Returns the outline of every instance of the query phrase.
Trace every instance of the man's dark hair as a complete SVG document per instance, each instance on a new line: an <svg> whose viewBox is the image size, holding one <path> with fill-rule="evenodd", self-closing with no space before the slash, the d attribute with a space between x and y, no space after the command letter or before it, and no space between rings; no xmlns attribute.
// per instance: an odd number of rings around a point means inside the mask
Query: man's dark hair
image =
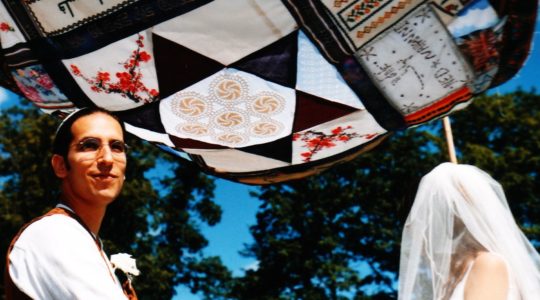
<svg viewBox="0 0 540 300"><path fill-rule="evenodd" d="M122 129L123 136L125 137L125 127L118 117L113 114L109 111L102 108L96 107L88 108L90 107L86 107L77 110L68 115L57 128L53 143L53 154L57 154L63 157L67 160L67 156L70 144L73 138L71 130L72 126L74 122L82 117L90 115L97 113L102 113L112 117L113 118L118 121Z"/></svg>

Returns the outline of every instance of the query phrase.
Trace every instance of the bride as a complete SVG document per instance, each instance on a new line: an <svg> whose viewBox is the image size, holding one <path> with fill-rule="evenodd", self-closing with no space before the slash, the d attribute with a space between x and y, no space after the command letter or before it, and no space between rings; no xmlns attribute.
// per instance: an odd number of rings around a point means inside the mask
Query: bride
<svg viewBox="0 0 540 300"><path fill-rule="evenodd" d="M473 166L443 163L422 178L415 200L406 222L402 236L399 277L399 300L452 300L487 299L491 300L540 299L540 256L516 224L508 206L502 187L485 172Z"/></svg>

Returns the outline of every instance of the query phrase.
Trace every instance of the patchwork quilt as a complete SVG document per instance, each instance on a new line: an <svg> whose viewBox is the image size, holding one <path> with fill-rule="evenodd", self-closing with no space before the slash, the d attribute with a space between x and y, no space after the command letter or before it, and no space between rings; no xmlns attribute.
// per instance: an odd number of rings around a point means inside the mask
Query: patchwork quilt
<svg viewBox="0 0 540 300"><path fill-rule="evenodd" d="M120 117L129 132L213 175L249 184L266 184L309 176L374 148L393 132L440 118L466 106L479 94L510 79L521 67L529 52L536 19L537 1L508 0L161 0L3 0L0 4L0 85L29 99L45 113L60 117L79 107L98 106L112 111Z"/></svg>

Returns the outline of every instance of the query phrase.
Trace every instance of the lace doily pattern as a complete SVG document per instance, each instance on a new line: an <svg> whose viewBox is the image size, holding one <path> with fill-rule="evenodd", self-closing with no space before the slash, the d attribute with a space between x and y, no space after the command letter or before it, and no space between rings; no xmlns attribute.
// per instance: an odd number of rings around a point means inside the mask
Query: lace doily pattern
<svg viewBox="0 0 540 300"><path fill-rule="evenodd" d="M167 113L168 109L162 109L165 128L170 128L170 134L183 138L195 139L203 142L230 147L240 147L269 142L289 134L292 126L292 118L286 118L292 115L294 108L293 99L288 106L282 93L279 93L266 84L261 85L262 79L246 73L227 69L208 81L204 81L183 91L177 93L162 101L168 106L171 113ZM174 122L174 126L168 125Z"/></svg>

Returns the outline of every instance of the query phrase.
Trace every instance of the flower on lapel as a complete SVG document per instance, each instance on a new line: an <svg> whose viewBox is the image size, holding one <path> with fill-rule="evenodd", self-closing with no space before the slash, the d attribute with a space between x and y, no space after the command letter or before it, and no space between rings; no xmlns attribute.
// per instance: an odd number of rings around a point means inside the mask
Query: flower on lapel
<svg viewBox="0 0 540 300"><path fill-rule="evenodd" d="M119 253L117 254L111 255L111 259L110 260L112 265L115 270L118 269L125 273L127 277L131 279L132 276L138 276L140 273L136 266L136 261L130 254L124 253Z"/></svg>

